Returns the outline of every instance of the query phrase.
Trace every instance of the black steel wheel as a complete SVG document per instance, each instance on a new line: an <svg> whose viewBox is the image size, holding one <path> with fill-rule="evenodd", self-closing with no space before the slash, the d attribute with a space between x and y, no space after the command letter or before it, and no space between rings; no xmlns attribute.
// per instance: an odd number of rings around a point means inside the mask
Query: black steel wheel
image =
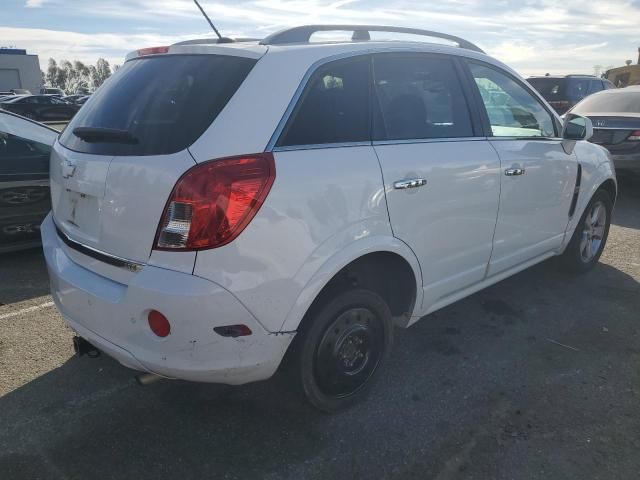
<svg viewBox="0 0 640 480"><path fill-rule="evenodd" d="M385 301L378 294L365 290L357 289L339 293L316 306L305 319L292 347L293 351L290 360L293 364L290 369L307 400L318 409L327 412L332 412L346 407L362 398L390 349L392 342L393 330L391 314Z"/></svg>

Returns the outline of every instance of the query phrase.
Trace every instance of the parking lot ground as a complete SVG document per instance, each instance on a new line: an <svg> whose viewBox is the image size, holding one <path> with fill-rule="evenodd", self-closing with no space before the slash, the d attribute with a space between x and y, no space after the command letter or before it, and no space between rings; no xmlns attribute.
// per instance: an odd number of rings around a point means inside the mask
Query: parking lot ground
<svg viewBox="0 0 640 480"><path fill-rule="evenodd" d="M541 264L440 311L407 330L397 330L393 352L368 400L352 409L332 416L317 413L286 392L282 378L239 387L168 381L145 387L135 385L132 372L106 357L72 359L71 337L46 292L47 282L42 257L38 250L0 257L0 415L0 479L246 479L351 479L355 478L448 479L639 479L640 473L640 185L624 183L608 243L600 264L586 276L571 276L557 272L552 261Z"/></svg>

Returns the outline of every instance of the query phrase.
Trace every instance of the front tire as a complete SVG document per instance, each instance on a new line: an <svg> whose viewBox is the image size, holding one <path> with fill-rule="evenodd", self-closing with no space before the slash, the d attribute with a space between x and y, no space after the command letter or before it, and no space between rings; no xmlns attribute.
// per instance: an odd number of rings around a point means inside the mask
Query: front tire
<svg viewBox="0 0 640 480"><path fill-rule="evenodd" d="M367 290L356 289L343 292L326 299L312 309L304 321L292 347L289 370L296 387L313 406L324 412L334 412L347 407L362 399L391 348L393 337L393 326L390 309L379 295Z"/></svg>
<svg viewBox="0 0 640 480"><path fill-rule="evenodd" d="M561 258L561 265L565 270L576 273L583 273L592 269L598 261L603 251L608 237L613 207L612 201L606 191L598 190L591 199L577 225L571 240Z"/></svg>

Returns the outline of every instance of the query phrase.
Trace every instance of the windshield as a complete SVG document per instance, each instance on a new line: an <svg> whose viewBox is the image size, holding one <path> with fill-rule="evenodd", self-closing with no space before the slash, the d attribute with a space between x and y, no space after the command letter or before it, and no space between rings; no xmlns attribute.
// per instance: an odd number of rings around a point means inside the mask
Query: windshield
<svg viewBox="0 0 640 480"><path fill-rule="evenodd" d="M626 92L622 90L616 90L596 95L589 96L573 108L572 113L582 114L595 113L636 113L640 114L640 91L630 92Z"/></svg>
<svg viewBox="0 0 640 480"><path fill-rule="evenodd" d="M189 146L209 127L242 83L256 61L252 59L215 55L165 55L139 58L127 62L90 98L65 130L60 139L61 144L75 151L105 155L154 155L175 153ZM99 129L106 131L119 131L128 133L121 138L135 138L135 142L115 142L111 134L101 142ZM91 141L81 138L73 133L76 128L91 128Z"/></svg>

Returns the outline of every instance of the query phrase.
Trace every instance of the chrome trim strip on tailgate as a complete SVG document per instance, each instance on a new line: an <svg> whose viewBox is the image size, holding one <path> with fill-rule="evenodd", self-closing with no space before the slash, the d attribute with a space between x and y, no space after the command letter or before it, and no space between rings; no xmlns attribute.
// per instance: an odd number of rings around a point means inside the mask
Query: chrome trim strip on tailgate
<svg viewBox="0 0 640 480"><path fill-rule="evenodd" d="M55 225L56 231L61 240L70 248L90 257L111 265L134 272L141 270L144 264L139 263L110 254L101 251L82 244L73 240L63 233L57 225Z"/></svg>

